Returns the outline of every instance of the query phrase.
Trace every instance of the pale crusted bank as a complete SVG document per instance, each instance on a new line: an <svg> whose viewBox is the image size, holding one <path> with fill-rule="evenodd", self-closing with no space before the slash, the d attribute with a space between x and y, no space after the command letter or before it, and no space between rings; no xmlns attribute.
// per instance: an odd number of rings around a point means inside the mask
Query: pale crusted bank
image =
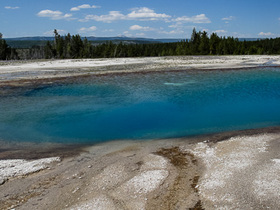
<svg viewBox="0 0 280 210"><path fill-rule="evenodd" d="M262 66L280 66L280 56L257 56L248 55L246 56L195 56L161 57L128 58L106 59L88 59L66 60L19 61L7 62L0 62L0 81L10 81L58 78L62 78L74 76L99 75L101 74L116 73L143 72L152 71L175 70L200 69L221 69L242 68L246 68Z"/></svg>
<svg viewBox="0 0 280 210"><path fill-rule="evenodd" d="M198 158L201 158L206 167L205 171L199 182L198 186L200 197L204 205L208 209L218 209L222 208L229 209L263 209L261 208L278 209L280 205L279 197L280 193L280 155L277 151L279 148L280 139L278 134L260 134L260 135L232 137L226 141L223 141L216 144L198 143L192 151Z"/></svg>
<svg viewBox="0 0 280 210"><path fill-rule="evenodd" d="M279 173L280 167L280 135L277 131L273 133L235 136L215 143L222 136L209 136L187 139L177 139L150 141L123 141L106 143L85 148L84 152L76 156L66 158L60 162L53 162L47 169L25 176L15 177L0 186L0 204L3 209L31 209L35 207L39 209L164 209L219 209L223 208L230 209L260 209L264 208L279 209L280 204L278 199L280 186ZM230 134L225 134L223 138Z"/></svg>

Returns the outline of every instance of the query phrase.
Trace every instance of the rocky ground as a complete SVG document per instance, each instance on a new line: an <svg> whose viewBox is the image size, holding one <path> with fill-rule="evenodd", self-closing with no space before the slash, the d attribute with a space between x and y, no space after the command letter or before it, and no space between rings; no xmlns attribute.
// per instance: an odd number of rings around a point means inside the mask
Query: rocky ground
<svg viewBox="0 0 280 210"><path fill-rule="evenodd" d="M10 163L5 165L5 160L0 160L1 171L0 176L3 181L0 186L0 209L151 209L279 209L280 180L279 176L280 170L280 137L279 128L265 131L243 131L240 135L229 133L194 138L142 141L116 141L83 148L82 152L71 157L59 158L47 158L23 160L13 160L9 159ZM18 164L11 161L22 161ZM27 171L28 167L35 170ZM61 152L57 152L58 157Z"/></svg>

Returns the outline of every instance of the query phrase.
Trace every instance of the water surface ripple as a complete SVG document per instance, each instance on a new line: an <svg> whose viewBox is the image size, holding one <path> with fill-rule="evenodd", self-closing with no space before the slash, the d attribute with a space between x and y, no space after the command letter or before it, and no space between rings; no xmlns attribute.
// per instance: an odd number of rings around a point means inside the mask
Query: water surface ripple
<svg viewBox="0 0 280 210"><path fill-rule="evenodd" d="M146 139L178 137L218 132L280 125L280 70L276 68L266 68L266 69L214 71L199 71L167 72L143 74L107 75L69 84L49 86L23 91L18 95L0 97L0 139L18 141L84 143L92 143L110 140L123 139Z"/></svg>

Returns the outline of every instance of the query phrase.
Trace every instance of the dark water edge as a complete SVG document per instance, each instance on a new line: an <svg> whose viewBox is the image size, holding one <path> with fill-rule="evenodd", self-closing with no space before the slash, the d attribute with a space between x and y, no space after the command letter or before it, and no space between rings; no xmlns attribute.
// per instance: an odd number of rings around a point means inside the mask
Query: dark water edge
<svg viewBox="0 0 280 210"><path fill-rule="evenodd" d="M31 160L43 158L56 157L64 158L77 156L82 153L86 152L85 148L102 144L102 145L106 144L109 145L113 142L120 142L120 144L131 141L133 142L137 141L138 142L153 143L156 141L165 141L183 144L195 144L201 142L217 143L218 142L227 140L233 137L242 136L248 136L266 134L279 134L279 140L280 138L280 126L275 126L273 127L269 127L254 129L239 130L223 132L219 133L207 134L177 138L163 139L137 140L121 140L109 141L100 143L84 144L76 144L54 143L48 143L39 142L41 143L29 142L17 142L0 140L0 160L13 159L22 159Z"/></svg>
<svg viewBox="0 0 280 210"><path fill-rule="evenodd" d="M97 74L77 75L60 77L44 78L39 78L25 79L15 80L1 81L0 86L0 97L7 97L20 95L26 92L38 89L48 88L48 87L80 83L86 82L91 80L95 78L115 76L123 76L132 74L137 75L155 74L164 73L188 72L194 73L197 72L222 71L229 71L248 70L252 70L262 68L262 69L271 68L279 69L280 66L255 66L253 67L229 68L218 69L212 68L214 69L180 69L176 70L172 69L162 70L161 71L157 70L130 71L124 72L98 72Z"/></svg>
<svg viewBox="0 0 280 210"><path fill-rule="evenodd" d="M22 142L10 141L0 140L1 147L0 148L0 160L11 159L24 159L31 160L43 158L55 157L60 156L58 157L64 158L76 156L84 152L84 148L90 145L80 144L68 144L50 143L46 143L42 142L38 143L32 142Z"/></svg>

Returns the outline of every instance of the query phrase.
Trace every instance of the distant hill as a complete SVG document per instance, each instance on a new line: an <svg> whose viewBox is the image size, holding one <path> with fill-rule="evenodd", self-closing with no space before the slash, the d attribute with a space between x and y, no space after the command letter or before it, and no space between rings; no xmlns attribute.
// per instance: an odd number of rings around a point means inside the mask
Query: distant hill
<svg viewBox="0 0 280 210"><path fill-rule="evenodd" d="M45 37L39 36L36 36L32 37L24 37L10 38L6 38L4 39L8 42L9 41L50 41L54 40L54 37Z"/></svg>
<svg viewBox="0 0 280 210"><path fill-rule="evenodd" d="M97 37L91 36L86 38L94 44L100 44L104 43L108 41L112 41L114 43L118 43L122 42L125 44L138 44L159 43L171 43L180 41L183 39L160 39L144 38L124 37ZM11 38L7 38L5 39L8 45L14 48L30 48L33 46L43 46L45 45L47 41L53 41L55 37L46 37L36 36L34 37L25 37Z"/></svg>
<svg viewBox="0 0 280 210"><path fill-rule="evenodd" d="M86 38L96 45L104 43L108 41L111 41L116 44L122 42L125 44L140 44L159 43L170 43L179 42L185 39L159 39L145 38L127 37L123 36L117 37L97 37L91 36ZM34 36L36 37L25 37L11 38L7 38L5 39L8 45L12 47L13 48L30 48L34 46L45 46L46 42L49 41L53 41L55 37L53 37ZM258 38L238 38L240 42L241 41L256 41L260 39Z"/></svg>
<svg viewBox="0 0 280 210"><path fill-rule="evenodd" d="M256 41L261 40L264 38L238 38L239 41Z"/></svg>
<svg viewBox="0 0 280 210"><path fill-rule="evenodd" d="M122 40L126 41L127 40L140 41L157 42L161 42L165 43L170 42L175 42L183 40L181 39L160 39L146 38L128 37L123 36L111 37L99 37L89 36L91 37L86 37L88 40L93 41L109 41L118 40ZM37 36L33 37L27 37L9 38L4 39L7 41L53 41L54 39L54 37L46 37Z"/></svg>
<svg viewBox="0 0 280 210"><path fill-rule="evenodd" d="M181 39L159 39L145 38L127 37L124 36L120 37L95 37L91 36L86 38L90 41L117 41L132 41L139 42L137 41L144 42L149 42L160 43L158 42L164 43L177 42L183 40Z"/></svg>

